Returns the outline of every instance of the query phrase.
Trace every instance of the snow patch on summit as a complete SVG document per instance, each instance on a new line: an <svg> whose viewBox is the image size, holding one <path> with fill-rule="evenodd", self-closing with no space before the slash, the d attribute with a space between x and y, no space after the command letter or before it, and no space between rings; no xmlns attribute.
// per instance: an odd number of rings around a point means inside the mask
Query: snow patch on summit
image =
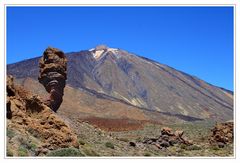
<svg viewBox="0 0 240 163"><path fill-rule="evenodd" d="M101 56L104 52L104 50L97 50L97 52L96 50L94 54L93 52L93 57L96 59L100 58Z"/></svg>
<svg viewBox="0 0 240 163"><path fill-rule="evenodd" d="M117 54L118 49L114 48L109 48L106 46L98 46L95 48L93 48L88 51L92 52L93 57L98 60L99 59L104 56L109 52L112 52L113 54Z"/></svg>

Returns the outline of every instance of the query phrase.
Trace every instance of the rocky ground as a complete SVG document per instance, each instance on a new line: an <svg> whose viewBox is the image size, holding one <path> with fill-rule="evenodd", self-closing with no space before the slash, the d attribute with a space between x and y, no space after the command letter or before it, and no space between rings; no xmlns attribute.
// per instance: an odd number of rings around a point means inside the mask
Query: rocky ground
<svg viewBox="0 0 240 163"><path fill-rule="evenodd" d="M78 157L83 156L87 157L106 156L114 156L129 157L134 156L169 157L173 156L182 157L195 157L204 156L209 157L228 156L233 156L233 144L231 143L220 146L216 144L210 144L208 138L211 137L211 130L214 124L203 122L195 124L188 123L179 125L170 125L173 132L181 130L184 131L185 139L191 142L191 144L178 143L161 148L160 148L153 144L149 143L145 143L147 139L158 138L161 134L162 128L166 126L151 124L146 124L143 129L128 131L105 131L90 124L84 121L80 121L73 125L78 127L74 127L78 136L79 148L60 148L56 150L47 150L44 156L76 156ZM19 133L9 129L7 131L9 143L13 142L15 140L20 140L21 144L26 144L22 148L18 148L17 153L10 145L7 152L8 156L37 156L37 148L33 141L38 142L39 140L30 135L31 139L27 138Z"/></svg>
<svg viewBox="0 0 240 163"><path fill-rule="evenodd" d="M173 144L175 145L170 145L165 148L160 148L155 145L149 143L144 143L147 139L154 138L158 138L161 134L162 128L166 126L155 124L146 124L143 129L138 130L113 132L109 131L104 131L100 129L96 128L89 124L84 122L80 122L78 126L79 126L77 133L78 133L80 145L80 150L87 151L87 156L150 156L154 157L177 156L185 156L190 157L205 156L209 157L224 156L233 156L233 145L232 143L221 146L210 144L208 139L211 134L211 128L215 125L208 122L203 122L195 124L189 123L178 125L170 125L170 126L174 132L180 130L184 131L184 138L192 143L191 144L179 143ZM88 151L92 151L89 154Z"/></svg>
<svg viewBox="0 0 240 163"><path fill-rule="evenodd" d="M93 117L87 118L81 118L74 114L65 114L64 112L56 113L54 112L42 102L40 97L34 95L20 87L13 84L13 79L8 77L7 98L7 156L21 156L25 157L30 156L38 156L42 157L49 156L74 156L78 157L115 156L127 157L134 156L149 156L156 157L183 156L188 157L205 156L209 157L224 156L233 156L233 122L228 122L220 124L216 124L210 121L193 122L173 124L169 125L163 124L158 124L147 121L140 121L124 119L106 119Z"/></svg>
<svg viewBox="0 0 240 163"><path fill-rule="evenodd" d="M154 123L150 121L122 119L108 119L93 117L79 117L78 114L67 114L64 112L55 113L41 101L40 97L29 92L18 86L13 83L13 78L9 77L7 83L7 156L39 156L43 157L48 156L74 156L78 157L111 156L120 156L124 157L135 156L150 156L154 157L181 156L193 157L200 156L214 157L219 156L233 156L233 122L229 122L216 124L211 121L207 121L172 124L164 124Z"/></svg>

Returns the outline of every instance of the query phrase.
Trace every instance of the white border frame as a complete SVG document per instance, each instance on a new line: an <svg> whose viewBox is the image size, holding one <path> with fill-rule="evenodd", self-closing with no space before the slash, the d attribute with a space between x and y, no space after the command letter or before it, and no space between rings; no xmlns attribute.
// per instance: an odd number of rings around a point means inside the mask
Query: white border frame
<svg viewBox="0 0 240 163"><path fill-rule="evenodd" d="M237 148L236 148L239 143L236 138L238 134L237 133L236 131L238 122L236 118L237 112L236 108L237 104L237 89L236 85L237 79L236 73L237 65L237 58L236 54L237 50L236 43L237 38L236 40L237 34L236 36L237 18L237 12L239 12L237 9L237 1L227 1L231 3L227 3L224 1L222 1L218 4L207 4L211 1L202 0L202 3L206 3L204 4L198 3L187 4L186 2L182 4L175 3L168 3L158 4L151 3L147 4L141 3L143 4L136 4L132 3L132 4L128 2L124 4L117 4L105 3L99 4L95 2L93 3L89 3L75 4L71 2L75 2L72 0L68 0L67 4L62 3L60 4L49 3L50 0L41 0L42 4L40 3L36 3L30 2L31 4L26 4L29 3L29 2L25 0L22 4L18 4L14 2L9 0L9 3L1 2L1 5L5 5L3 6L5 7L1 6L1 13L3 7L4 9L4 60L4 65L3 63L4 69L3 73L4 79L4 86L2 90L5 90L6 82L6 38L6 7L11 6L66 6L119 6L233 6L234 8L234 125L234 130L235 134L234 141L234 157L169 157L171 158L165 157L153 157L149 159L160 159L158 158L165 159L190 159L194 158L201 159L223 159L223 158L228 160L231 159L236 159L237 157ZM96 159L108 158L115 159L131 158L136 159L148 159L150 158L142 157L98 157L94 158L90 157L78 157L77 159L85 159L87 158ZM25 159L23 158L18 158L20 157L12 158L6 157L6 135L4 138L4 158L7 159ZM4 109L4 114L3 113L4 123L4 136L6 133L6 124L5 111L6 109ZM53 158L33 157L26 157L29 159L36 158L41 160L42 159L51 159ZM64 159L75 159L77 158L75 157L64 157ZM5 101L6 95L4 92L4 108L5 108ZM63 159L63 157L54 157L54 159ZM2 57L1 60L2 62Z"/></svg>

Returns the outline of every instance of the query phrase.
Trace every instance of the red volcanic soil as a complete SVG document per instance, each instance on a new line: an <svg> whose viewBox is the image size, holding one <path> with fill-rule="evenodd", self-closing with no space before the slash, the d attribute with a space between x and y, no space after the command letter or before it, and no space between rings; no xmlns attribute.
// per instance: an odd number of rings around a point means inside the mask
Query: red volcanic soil
<svg viewBox="0 0 240 163"><path fill-rule="evenodd" d="M87 122L94 126L106 131L127 131L134 130L143 129L145 124L150 123L154 123L156 122L152 122L145 120L140 120L122 119L111 119L96 117L90 117L82 119L82 121Z"/></svg>

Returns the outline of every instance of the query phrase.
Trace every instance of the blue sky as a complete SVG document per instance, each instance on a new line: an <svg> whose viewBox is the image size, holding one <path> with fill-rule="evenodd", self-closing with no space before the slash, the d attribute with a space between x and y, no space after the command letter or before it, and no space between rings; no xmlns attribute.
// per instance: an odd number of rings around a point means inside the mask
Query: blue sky
<svg viewBox="0 0 240 163"><path fill-rule="evenodd" d="M47 46L54 46L66 52L70 52L84 50L92 48L99 44L105 44L111 47L120 48L128 51L157 61L198 77L212 84L232 90L233 90L233 7L7 7L7 64L12 63L42 55L41 54Z"/></svg>

